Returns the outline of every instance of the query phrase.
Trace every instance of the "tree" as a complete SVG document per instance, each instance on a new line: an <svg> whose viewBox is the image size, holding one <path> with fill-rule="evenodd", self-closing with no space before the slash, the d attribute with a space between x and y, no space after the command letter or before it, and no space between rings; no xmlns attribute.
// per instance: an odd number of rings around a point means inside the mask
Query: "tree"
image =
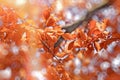
<svg viewBox="0 0 120 80"><path fill-rule="evenodd" d="M27 0L19 2L19 3L15 0L15 3L8 1L1 0L0 11L0 80L119 80L120 76L119 77L120 69L120 49L119 51L120 45L120 31L119 27L120 19L119 13L120 14L119 8L120 6L120 0L61 0L52 0L54 1L46 0ZM9 8L11 7L16 9ZM26 18L26 14L28 15Z"/></svg>

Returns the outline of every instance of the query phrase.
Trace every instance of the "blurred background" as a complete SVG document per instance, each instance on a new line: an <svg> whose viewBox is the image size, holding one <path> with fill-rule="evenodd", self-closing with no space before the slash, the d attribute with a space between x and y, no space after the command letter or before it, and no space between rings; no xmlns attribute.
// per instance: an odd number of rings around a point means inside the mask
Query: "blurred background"
<svg viewBox="0 0 120 80"><path fill-rule="evenodd" d="M120 35L120 12L119 7L120 1L118 0L114 0L114 5L113 4L100 10L93 15L91 19L96 21L96 23L100 24L104 23L103 20L106 19L108 20L108 24L105 30L105 31L109 33L109 35L108 35L103 38L102 37L96 42L100 43L99 47L101 47L99 51L96 50L96 47L92 47L97 45L97 43L92 43L91 42L92 48L89 48L88 53L87 50L85 55L84 56L82 51L81 51L76 54L75 54L73 59L63 63L64 67L64 70L66 70L65 77L67 76L67 73L70 74L70 78L68 79L67 80L119 80L120 78ZM0 0L0 4L2 5L6 5L8 7L12 9L18 14L20 18L24 20L28 20L33 26L33 24L35 25L35 29L33 29L33 31L34 35L31 32L32 37L29 37L34 39L35 33L36 28L39 29L43 29L46 27L54 27L57 25L61 26L61 27L66 25L71 24L82 18L86 16L87 12L91 10L97 5L98 5L107 0ZM32 66L32 71L31 75L35 78L30 80L51 80L56 78L54 78L57 74L52 76L52 74L49 77L49 73L53 73L54 75L54 70L50 65L50 70L49 67L49 63L51 64L58 64L57 61L54 63L54 59L47 60L46 56L49 57L48 55L42 56L39 55L45 51L41 47L38 51L36 48L32 47L31 51L34 50L32 55L29 57L31 58L30 63ZM0 76L4 76L4 74L10 77L11 68L7 68L4 70L0 70ZM41 68L42 64L39 63L40 59L43 59L43 63L47 65L47 67L45 66ZM22 80L17 76L15 80ZM1 52L3 48L3 47L0 46ZM77 30L72 33L78 33ZM22 47L26 49L26 45L22 45L25 47ZM76 52L77 52L78 48L75 48ZM25 75L23 70L23 73L21 72L24 76ZM57 80L63 80L61 79L56 79ZM50 25L52 24L50 23L56 23L54 24ZM58 67L57 65L58 69L59 71L59 65ZM46 73L48 78L46 78ZM110 0L111 3L113 0ZM66 50L65 46L61 46L64 47ZM44 61L48 61L48 63L46 62ZM6 79L4 80L8 80L10 79ZM52 21L53 19L53 22L49 22ZM103 43L100 42L104 41L103 42ZM66 80L67 79L63 79L64 80ZM70 42L69 40L68 43ZM16 46L15 49L16 51Z"/></svg>

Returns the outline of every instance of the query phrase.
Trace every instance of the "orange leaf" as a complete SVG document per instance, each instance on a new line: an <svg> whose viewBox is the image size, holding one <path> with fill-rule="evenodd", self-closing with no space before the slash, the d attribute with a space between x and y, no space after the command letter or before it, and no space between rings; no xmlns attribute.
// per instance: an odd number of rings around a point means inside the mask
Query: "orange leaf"
<svg viewBox="0 0 120 80"><path fill-rule="evenodd" d="M92 33L94 36L95 37L99 35L100 33L101 35L101 31L100 31L97 29L92 32Z"/></svg>
<svg viewBox="0 0 120 80"><path fill-rule="evenodd" d="M62 53L57 53L56 56L61 58L65 56L67 54L64 52L60 52Z"/></svg>
<svg viewBox="0 0 120 80"><path fill-rule="evenodd" d="M105 29L107 25L108 21L109 20L105 19L102 21L102 23L97 22L96 25L96 26L99 30L103 32Z"/></svg>
<svg viewBox="0 0 120 80"><path fill-rule="evenodd" d="M95 20L91 20L89 24L89 26L90 30L94 28L95 28L96 24L96 21Z"/></svg>
<svg viewBox="0 0 120 80"><path fill-rule="evenodd" d="M47 26L54 26L56 21L56 19L52 16L50 17L49 18L46 23Z"/></svg>
<svg viewBox="0 0 120 80"><path fill-rule="evenodd" d="M98 42L97 42L95 42L95 46L98 52L101 48L100 45Z"/></svg>
<svg viewBox="0 0 120 80"><path fill-rule="evenodd" d="M68 46L68 50L71 50L74 46L74 41L73 41L71 42L70 42Z"/></svg>
<svg viewBox="0 0 120 80"><path fill-rule="evenodd" d="M44 9L43 16L46 21L50 16L51 9L49 8L45 10Z"/></svg>
<svg viewBox="0 0 120 80"><path fill-rule="evenodd" d="M74 46L77 47L81 47L82 45L82 40L78 39L78 40L74 42Z"/></svg>
<svg viewBox="0 0 120 80"><path fill-rule="evenodd" d="M75 34L65 33L61 36L66 40L72 40L76 38L76 35Z"/></svg>
<svg viewBox="0 0 120 80"><path fill-rule="evenodd" d="M104 19L103 22L103 26L102 27L104 31L108 23L108 19Z"/></svg>
<svg viewBox="0 0 120 80"><path fill-rule="evenodd" d="M82 40L86 40L87 38L87 37L84 32L80 30L78 34L78 37Z"/></svg>
<svg viewBox="0 0 120 80"><path fill-rule="evenodd" d="M67 57L63 60L66 61L66 62L73 59L74 57L74 55L72 54L68 54L68 57Z"/></svg>

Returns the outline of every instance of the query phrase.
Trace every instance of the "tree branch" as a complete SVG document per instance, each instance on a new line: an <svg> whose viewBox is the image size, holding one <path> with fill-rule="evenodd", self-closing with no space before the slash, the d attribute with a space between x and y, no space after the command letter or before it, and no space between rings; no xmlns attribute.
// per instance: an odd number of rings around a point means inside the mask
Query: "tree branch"
<svg viewBox="0 0 120 80"><path fill-rule="evenodd" d="M109 2L109 0L104 0L103 3L100 4L93 7L94 8L89 9L86 16L80 19L74 23L69 25L64 26L61 28L65 30L65 33L70 33L76 29L78 26L79 28L79 24L80 25L84 22L88 22L94 14L94 13L103 8L105 8L105 7L110 5ZM60 37L56 43L55 43L54 47L56 47L60 45L60 44L64 39L61 35Z"/></svg>

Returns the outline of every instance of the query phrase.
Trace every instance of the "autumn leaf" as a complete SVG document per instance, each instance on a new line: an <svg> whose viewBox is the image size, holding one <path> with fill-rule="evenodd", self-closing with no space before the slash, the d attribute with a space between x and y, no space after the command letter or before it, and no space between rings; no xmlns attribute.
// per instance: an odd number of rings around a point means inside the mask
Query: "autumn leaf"
<svg viewBox="0 0 120 80"><path fill-rule="evenodd" d="M51 9L49 8L45 9L43 12L43 16L45 20L49 20L47 19L49 18L51 13Z"/></svg>
<svg viewBox="0 0 120 80"><path fill-rule="evenodd" d="M84 41L85 40L87 40L87 36L83 31L79 29L78 32L77 38L78 38Z"/></svg>
<svg viewBox="0 0 120 80"><path fill-rule="evenodd" d="M102 32L106 29L108 21L108 19L104 19L101 23L99 22L96 23L96 27Z"/></svg>
<svg viewBox="0 0 120 80"><path fill-rule="evenodd" d="M70 42L68 46L68 50L71 50L74 46L74 41L73 41L71 42Z"/></svg>
<svg viewBox="0 0 120 80"><path fill-rule="evenodd" d="M74 46L80 48L82 45L82 41L83 40L79 39L74 42Z"/></svg>
<svg viewBox="0 0 120 80"><path fill-rule="evenodd" d="M119 14L120 10L119 9L119 0L111 0L109 5L108 0L103 0L105 1L99 0L71 0L67 1L57 0L17 0L13 2L9 0L0 0L1 6L0 4L0 80L14 80L18 79L23 80L47 80L86 80L95 79L93 80L102 79L110 79L111 72L114 78L115 79L119 79L119 71L117 71L119 65L115 63L120 58L119 54L120 52L119 47L120 42L119 23L120 25ZM64 40L58 47L54 47L58 39L59 43L59 39ZM10 71L10 79L1 79L4 75L8 76L9 69ZM82 16L86 13L86 9L88 9L88 12L82 21L78 18ZM14 6L19 6L20 8L14 7L19 10L10 9ZM64 26L60 26L61 23L57 22L62 20ZM113 50L113 54L109 54L109 50ZM10 6L10 7L3 6L3 4ZM21 10L24 6L26 10ZM85 13L80 11L85 9ZM7 72L7 74L3 74L3 71ZM105 59L101 58L107 56ZM114 17L115 19L109 20ZM18 4L17 1L21 1ZM26 1L23 4L22 1ZM75 21L76 19L81 21ZM24 18L20 18L20 16Z"/></svg>
<svg viewBox="0 0 120 80"><path fill-rule="evenodd" d="M96 27L96 21L95 20L91 20L89 23L89 29L91 30Z"/></svg>
<svg viewBox="0 0 120 80"><path fill-rule="evenodd" d="M55 26L56 22L56 19L55 18L51 16L51 18L50 16L46 22L46 26Z"/></svg>
<svg viewBox="0 0 120 80"><path fill-rule="evenodd" d="M66 55L68 55L64 52L60 53L57 53L56 56L61 58L65 56Z"/></svg>
<svg viewBox="0 0 120 80"><path fill-rule="evenodd" d="M61 36L66 40L72 40L76 38L76 35L75 34L65 33Z"/></svg>
<svg viewBox="0 0 120 80"><path fill-rule="evenodd" d="M99 43L97 42L94 43L97 51L100 51L101 48Z"/></svg>

